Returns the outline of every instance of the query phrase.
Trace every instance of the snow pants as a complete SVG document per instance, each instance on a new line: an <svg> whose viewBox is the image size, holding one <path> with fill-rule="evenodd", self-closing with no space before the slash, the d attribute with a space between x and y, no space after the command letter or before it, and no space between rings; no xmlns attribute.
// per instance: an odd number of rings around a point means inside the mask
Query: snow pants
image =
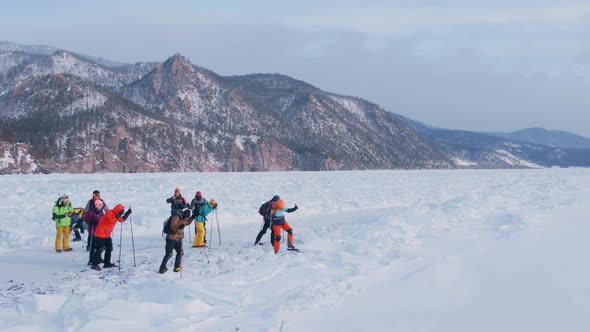
<svg viewBox="0 0 590 332"><path fill-rule="evenodd" d="M176 254L174 267L175 269L181 267L183 253L182 244L182 239L175 240L173 239L166 239L165 251L165 255L162 260L159 271L163 271L166 267L168 261L172 256L174 249L176 252Z"/></svg>
<svg viewBox="0 0 590 332"><path fill-rule="evenodd" d="M274 247L274 251L277 253L280 247L281 234L281 230L283 230L287 231L288 235L288 247L293 247L293 236L292 229L286 220L283 225L274 225L272 226L273 232L275 236Z"/></svg>
<svg viewBox="0 0 590 332"><path fill-rule="evenodd" d="M193 247L202 247L205 243L205 227L204 223L200 222L195 222L195 238L193 243Z"/></svg>
<svg viewBox="0 0 590 332"><path fill-rule="evenodd" d="M265 217L264 222L264 224L262 228L258 234L255 241L255 244L258 244L260 241L262 237L271 226L271 224L270 219L266 219ZM271 245L274 245L274 231L271 229L270 236L270 241Z"/></svg>
<svg viewBox="0 0 590 332"><path fill-rule="evenodd" d="M103 238L93 237L93 241L94 253L91 261L92 265L96 265L100 264L101 260L101 255L103 250L105 251L104 262L106 264L112 264L111 259L111 253L113 250L113 243L111 237L107 238Z"/></svg>
<svg viewBox="0 0 590 332"><path fill-rule="evenodd" d="M55 249L58 250L62 250L62 244L63 246L63 250L65 250L69 249L69 241L68 243L69 237L70 227L69 225L67 226L56 226L56 230L57 232L55 242Z"/></svg>

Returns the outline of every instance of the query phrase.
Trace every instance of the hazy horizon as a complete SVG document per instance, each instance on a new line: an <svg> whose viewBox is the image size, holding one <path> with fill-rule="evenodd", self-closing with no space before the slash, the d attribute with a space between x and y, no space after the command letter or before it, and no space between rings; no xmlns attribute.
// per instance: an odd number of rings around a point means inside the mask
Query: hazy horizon
<svg viewBox="0 0 590 332"><path fill-rule="evenodd" d="M584 41L590 30L590 4L583 1L569 1L565 4L543 1L473 3L455 0L441 4L435 1L425 1L418 4L406 1L324 1L316 3L307 0L292 4L258 1L246 5L238 1L185 3L174 1L163 3L148 3L129 1L120 4L111 0L92 4L63 1L48 3L41 1L25 1L4 5L0 18L0 39L22 45L46 45L120 62L162 61L175 53L183 54L193 63L225 76L255 73L280 73L306 82L326 91L363 98L380 105L390 111L436 127L477 131L506 132L535 127L566 131L590 138L590 98L586 95L590 84L590 45Z"/></svg>

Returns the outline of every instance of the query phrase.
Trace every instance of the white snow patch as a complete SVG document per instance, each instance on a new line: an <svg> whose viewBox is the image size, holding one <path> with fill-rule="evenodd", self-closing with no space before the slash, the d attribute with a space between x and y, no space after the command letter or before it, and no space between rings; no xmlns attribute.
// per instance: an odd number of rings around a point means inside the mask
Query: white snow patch
<svg viewBox="0 0 590 332"><path fill-rule="evenodd" d="M505 150L501 149L498 149L494 152L498 153L498 157L505 162L510 165L514 166L532 168L542 168L542 166L536 164L523 159L517 157Z"/></svg>
<svg viewBox="0 0 590 332"><path fill-rule="evenodd" d="M2 176L0 218L0 320L5 331L83 331L120 330L163 331L485 331L590 331L590 270L585 249L590 232L588 203L590 199L590 168L520 170L300 172L280 173L67 174ZM120 269L89 270L85 243L71 242L75 251L58 254L53 250L55 229L49 215L56 197L67 192L75 206L83 206L96 188L110 206L119 203L133 207L133 215L113 231L115 261L119 255L119 237L122 233ZM156 274L164 252L165 241L160 237L163 220L171 213L165 201L176 186L189 199L197 189L220 203L216 214L208 216L208 261L202 248L191 248L194 226L185 230L183 273ZM257 213L259 205L279 193L289 208L297 203L299 211L285 214L301 253L286 252L284 242L276 255L269 245L269 233L262 236L263 246L252 245L263 221Z"/></svg>
<svg viewBox="0 0 590 332"><path fill-rule="evenodd" d="M478 163L467 160L462 159L458 158L453 158L453 162L458 166L464 167L477 166L478 164Z"/></svg>

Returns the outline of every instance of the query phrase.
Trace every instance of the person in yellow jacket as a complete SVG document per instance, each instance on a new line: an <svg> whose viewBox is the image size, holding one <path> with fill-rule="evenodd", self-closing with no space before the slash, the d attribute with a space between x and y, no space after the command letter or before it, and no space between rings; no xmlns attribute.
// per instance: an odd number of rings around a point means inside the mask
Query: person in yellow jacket
<svg viewBox="0 0 590 332"><path fill-rule="evenodd" d="M69 200L69 196L64 194L58 198L53 208L52 213L52 218L56 224L56 228L57 232L55 242L55 248L56 252L61 253L62 251L62 245L64 251L72 251L72 247L71 249L68 242L71 222L71 216L73 215L74 211Z"/></svg>

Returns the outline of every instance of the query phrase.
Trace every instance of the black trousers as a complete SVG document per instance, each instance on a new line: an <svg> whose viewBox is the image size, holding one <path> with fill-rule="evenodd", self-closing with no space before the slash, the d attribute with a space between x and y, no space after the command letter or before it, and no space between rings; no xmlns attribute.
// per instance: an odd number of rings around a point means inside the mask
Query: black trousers
<svg viewBox="0 0 590 332"><path fill-rule="evenodd" d="M167 267L166 266L168 261L172 256L174 250L176 253L174 268L181 267L181 263L183 254L182 243L182 239L175 240L173 239L166 239L165 251L165 255L162 260L160 267L160 271Z"/></svg>
<svg viewBox="0 0 590 332"><path fill-rule="evenodd" d="M111 259L111 252L113 251L113 247L112 238L108 238L104 239L104 238L93 237L93 242L94 252L91 261L92 265L96 265L100 264L101 259L102 251L105 251L104 262L106 264L112 264Z"/></svg>
<svg viewBox="0 0 590 332"><path fill-rule="evenodd" d="M273 232L271 227L271 223L270 219L264 219L264 223L263 227L256 237L255 244L258 244L263 236L269 228L271 229L270 236L271 245L275 244L274 243L275 237L274 232Z"/></svg>

